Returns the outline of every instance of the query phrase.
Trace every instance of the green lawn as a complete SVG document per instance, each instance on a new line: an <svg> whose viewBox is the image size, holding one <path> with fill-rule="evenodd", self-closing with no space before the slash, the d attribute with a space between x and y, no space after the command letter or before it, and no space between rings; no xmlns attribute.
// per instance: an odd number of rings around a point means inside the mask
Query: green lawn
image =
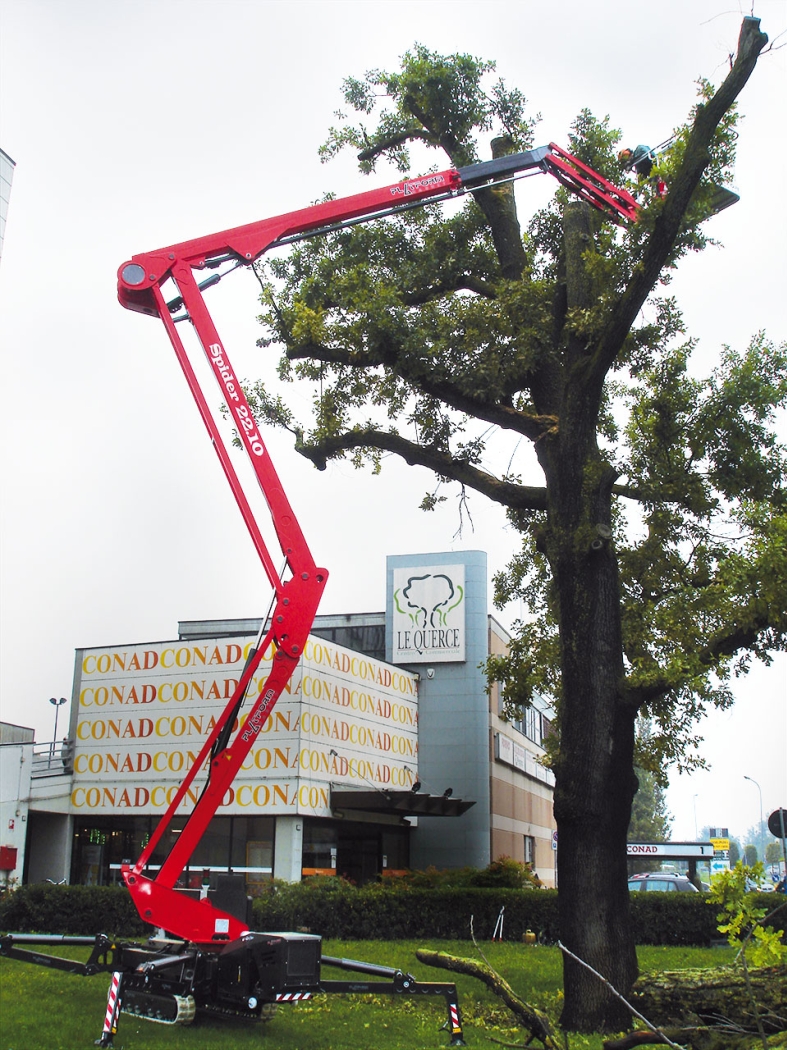
<svg viewBox="0 0 787 1050"><path fill-rule="evenodd" d="M243 1050L247 1047L295 1050L430 1050L448 1045L447 1033L439 1030L445 1019L444 999L379 996L334 996L279 1007L276 1018L262 1025L199 1019L190 1027L164 1026L122 1014L114 1046L128 1050ZM106 1004L108 974L85 978L8 959L0 959L0 1050L87 1050L100 1035ZM557 1016L562 995L560 953L558 948L501 943L481 944L486 958L526 1000ZM324 941L324 954L397 966L425 981L449 981L452 975L418 963L414 951L420 946L473 957L476 951L470 942L342 942ZM468 1047L494 1048L492 1037L508 1042L522 1042L522 1032L511 1024L509 1012L477 980L456 976ZM638 952L642 972L722 965L732 960L732 950L643 947ZM570 1050L600 1050L601 1037L571 1037ZM86 959L85 949L41 950ZM324 967L324 978L347 979L352 975Z"/></svg>

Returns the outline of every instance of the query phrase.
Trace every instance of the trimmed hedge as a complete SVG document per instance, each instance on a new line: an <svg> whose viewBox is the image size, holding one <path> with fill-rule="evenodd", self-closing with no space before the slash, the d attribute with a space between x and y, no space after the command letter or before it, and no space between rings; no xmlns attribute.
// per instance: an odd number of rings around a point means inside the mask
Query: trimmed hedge
<svg viewBox="0 0 787 1050"><path fill-rule="evenodd" d="M141 921L126 887L33 884L22 886L0 898L0 929L6 932L29 932L84 936L101 933L135 936L146 935L151 927Z"/></svg>
<svg viewBox="0 0 787 1050"><path fill-rule="evenodd" d="M276 885L270 892L254 900L254 922L259 930L308 929L327 937L343 939L406 938L471 939L470 920L472 915L475 935L480 939L491 938L501 910L504 906L504 935L507 940L521 940L522 934L529 929L538 933L544 941L557 940L557 891L447 887L438 889L390 887L385 884L371 884L357 888L338 879L328 878L294 885Z"/></svg>
<svg viewBox="0 0 787 1050"><path fill-rule="evenodd" d="M711 906L706 894L686 892L639 892L631 893L631 904L636 943L642 945L707 946L720 938L717 915L721 906Z"/></svg>
<svg viewBox="0 0 787 1050"><path fill-rule="evenodd" d="M359 889L335 878L292 884L275 884L272 889L254 902L254 924L258 930L308 929L323 936L341 939L372 939L384 935L390 938L469 939L471 915L475 934L480 940L492 937L500 911L504 907L504 940L520 941L526 930L533 930L544 943L555 943L559 937L558 896L555 890L529 890L462 888L423 889L372 883ZM635 943L645 945L708 946L719 938L717 908L708 904L705 893L631 893L631 904ZM787 907L768 920L775 929L787 930ZM774 894L761 895L758 904L771 911L775 905Z"/></svg>
<svg viewBox="0 0 787 1050"><path fill-rule="evenodd" d="M381 883L357 887L337 878L316 878L297 884L275 883L253 902L253 927L259 931L306 930L336 939L470 939L470 916L476 937L481 941L492 937L501 908L505 907L503 935L506 941L520 941L526 930L533 930L542 942L554 944L559 935L557 891L501 888L449 887L431 889ZM134 937L147 935L151 928L142 923L125 888L33 885L21 887L0 899L0 931L84 935L101 932ZM632 893L631 899L635 944L707 946L719 939L716 906L710 906L704 893ZM769 926L787 931L787 906L768 919ZM783 898L761 893L756 904L771 912Z"/></svg>

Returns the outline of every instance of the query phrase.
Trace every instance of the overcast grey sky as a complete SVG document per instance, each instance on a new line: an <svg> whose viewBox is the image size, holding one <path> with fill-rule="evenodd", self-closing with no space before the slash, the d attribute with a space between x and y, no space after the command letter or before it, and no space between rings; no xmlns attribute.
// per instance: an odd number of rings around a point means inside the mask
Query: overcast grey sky
<svg viewBox="0 0 787 1050"><path fill-rule="evenodd" d="M34 726L41 740L52 736L51 696L70 696L74 648L174 637L178 620L262 614L269 598L265 580L160 323L122 310L115 299L116 269L132 254L307 205L329 190L347 195L397 178L362 179L350 156L321 167L316 152L340 103L341 80L374 67L391 68L415 41L442 52L463 51L498 61L498 73L521 88L543 119L535 139L565 143L571 121L582 107L612 118L628 145L663 142L694 103L696 78L722 79L747 6L727 0L664 0L656 4L487 0L480 2L268 2L257 0L0 0L0 145L17 162L0 274L2 358L1 680L3 720ZM742 349L757 329L785 339L785 49L764 56L743 96L736 188L742 202L713 220L712 233L725 245L684 262L673 286L698 345L698 367L711 367L723 342ZM474 525L458 537L455 499L429 517L416 510L432 476L390 460L377 479L338 464L319 475L278 435L269 436L270 450L319 563L332 571L322 612L379 610L384 604L385 554L475 547L489 552L490 572L503 567L516 543L500 511L478 498L471 503ZM782 658L737 685L737 709L708 720L706 752L714 771L675 781L669 795L677 836L693 838L695 824L723 824L740 833L759 817L759 792L742 777L752 776L762 788L764 812L787 803L786 661ZM210 297L221 332L240 375L271 374L273 357L256 349L256 283L241 272ZM784 0L761 0L754 12L772 39L787 29ZM518 192L523 218L555 188L547 178L526 180ZM507 624L521 609L498 614Z"/></svg>

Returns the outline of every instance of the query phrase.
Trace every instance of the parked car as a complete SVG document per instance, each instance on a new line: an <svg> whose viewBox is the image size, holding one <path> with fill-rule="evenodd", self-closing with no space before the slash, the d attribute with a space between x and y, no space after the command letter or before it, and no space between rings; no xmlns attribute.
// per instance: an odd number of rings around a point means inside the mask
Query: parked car
<svg viewBox="0 0 787 1050"><path fill-rule="evenodd" d="M759 881L751 878L746 878L746 891L753 892L765 893L774 892L775 888L773 881L770 881L765 875Z"/></svg>
<svg viewBox="0 0 787 1050"><path fill-rule="evenodd" d="M632 875L628 881L629 891L653 891L668 892L673 891L698 892L697 888L686 876L659 872Z"/></svg>

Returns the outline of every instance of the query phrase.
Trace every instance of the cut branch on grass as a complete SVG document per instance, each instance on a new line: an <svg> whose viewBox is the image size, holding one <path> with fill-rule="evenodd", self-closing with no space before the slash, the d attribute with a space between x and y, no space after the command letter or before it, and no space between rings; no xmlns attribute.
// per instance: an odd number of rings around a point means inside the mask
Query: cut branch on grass
<svg viewBox="0 0 787 1050"><path fill-rule="evenodd" d="M508 983L490 966L486 963L437 951L418 949L415 954L419 961L427 965L474 977L483 983L504 1002L517 1020L529 1034L528 1043L534 1039L539 1040L546 1050L560 1050L547 1016L536 1008L529 1005L516 994Z"/></svg>
<svg viewBox="0 0 787 1050"><path fill-rule="evenodd" d="M699 969L663 970L640 977L631 992L631 999L640 1010L672 1027L714 1023L721 1018L751 1033L756 1031L750 995L755 995L763 1024L767 1023L767 1031L771 1034L787 1028L787 969L783 966L750 968L748 984L739 965Z"/></svg>

